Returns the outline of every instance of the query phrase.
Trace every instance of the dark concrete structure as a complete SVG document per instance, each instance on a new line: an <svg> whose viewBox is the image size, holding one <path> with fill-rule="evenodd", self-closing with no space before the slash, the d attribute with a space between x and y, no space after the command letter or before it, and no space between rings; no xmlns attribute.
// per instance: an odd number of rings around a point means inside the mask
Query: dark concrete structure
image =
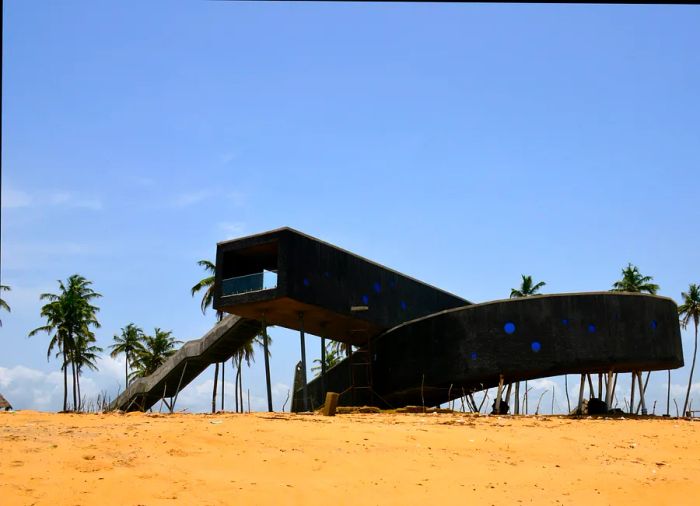
<svg viewBox="0 0 700 506"><path fill-rule="evenodd" d="M373 388L385 407L395 407L409 404L433 406L475 391L497 386L501 375L509 382L573 373L599 373L662 370L683 366L682 352L676 305L668 298L649 295L601 292L578 294L563 294L503 300L448 310L402 324L379 336L373 344L372 363ZM328 371L325 381L329 390L343 392L349 385L349 360ZM324 397L319 377L307 386L313 404L319 406Z"/></svg>
<svg viewBox="0 0 700 506"><path fill-rule="evenodd" d="M609 405L614 373L633 372L641 386L641 372L682 367L683 357L676 305L671 299L649 295L604 292L537 296L476 304L332 245L289 228L285 228L217 244L214 308L238 316L229 316L201 339L187 343L151 376L137 380L112 404L113 409L147 409L162 398L171 398L171 409L179 391L209 365L230 358L238 346L264 331L268 324L300 330L301 362L297 369L291 409L299 411L320 407L327 391L340 392L339 405L364 404L386 407L413 405L434 406L483 388L558 374L598 374L605 375ZM354 351L344 360L308 384L305 377L305 332L355 346ZM268 408L273 408L268 382ZM583 395L583 375L579 405Z"/></svg>
<svg viewBox="0 0 700 506"><path fill-rule="evenodd" d="M441 310L469 305L469 301L419 281L344 250L289 228L284 228L218 244L214 308L219 310L297 330L302 328L301 315L304 330L309 333L356 345L365 345L368 339L406 321L428 315Z"/></svg>

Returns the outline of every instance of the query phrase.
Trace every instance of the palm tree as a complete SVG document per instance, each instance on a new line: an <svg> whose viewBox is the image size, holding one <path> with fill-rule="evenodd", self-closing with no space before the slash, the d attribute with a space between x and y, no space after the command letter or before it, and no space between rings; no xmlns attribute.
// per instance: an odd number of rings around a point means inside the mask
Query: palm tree
<svg viewBox="0 0 700 506"><path fill-rule="evenodd" d="M143 344L141 349L135 350L135 354L132 362L134 369L131 374L131 377L144 377L154 373L165 361L165 360L176 352L175 346L182 342L172 337L172 331L164 331L159 328L155 328L153 336L143 336Z"/></svg>
<svg viewBox="0 0 700 506"><path fill-rule="evenodd" d="M521 275L522 279L521 284L519 289L513 288L511 289L510 298L519 298L537 295L541 288L545 286L546 282L533 283L532 276L528 275ZM515 414L519 414L520 410L519 401L520 384L518 381L515 386ZM524 397L525 409L527 413L527 398L528 394L527 381L525 383L525 393Z"/></svg>
<svg viewBox="0 0 700 506"><path fill-rule="evenodd" d="M510 298L518 298L530 296L537 295L539 290L547 284L544 282L540 282L536 284L533 284L532 276L526 275L522 275L522 279L520 288L518 289L513 288L511 291Z"/></svg>
<svg viewBox="0 0 700 506"><path fill-rule="evenodd" d="M201 260L196 263L205 269L207 276L201 280L191 288L191 295L193 296L202 289L204 292L200 306L203 314L206 314L206 310L213 305L216 267L214 263L208 260ZM215 363L215 374L212 397L212 412L216 411L215 403L217 394L217 387L219 371L219 363ZM221 321L223 317L223 313L217 310L217 323Z"/></svg>
<svg viewBox="0 0 700 506"><path fill-rule="evenodd" d="M642 276L638 268L630 263L629 262L627 267L622 269L622 279L613 283L613 287L610 291L617 292L645 293L654 294L658 293L659 287L657 284L652 283L654 277L648 276Z"/></svg>
<svg viewBox="0 0 700 506"><path fill-rule="evenodd" d="M325 369L327 370L333 367L341 361L341 357L337 347L335 347L330 343L326 345L325 360ZM315 377L319 377L323 369L321 359L315 359L314 363L319 364L312 367L311 371L316 373Z"/></svg>
<svg viewBox="0 0 700 506"><path fill-rule="evenodd" d="M49 301L41 309L41 316L46 318L46 324L31 331L29 337L33 336L40 332L53 333L47 352L47 360L56 347L58 351L57 356L61 355L63 359L62 369L64 373L64 400L63 409L67 412L67 370L70 363L73 379L73 393L74 409L78 409L78 372L76 361L84 350L78 348L90 345L90 335L95 342L90 327L100 328L96 316L99 308L91 304L91 300L102 297L89 286L93 283L81 276L76 274L69 277L66 284L59 280L59 294L45 293L40 295L40 299Z"/></svg>
<svg viewBox="0 0 700 506"><path fill-rule="evenodd" d="M76 340L75 346L72 355L72 360L76 368L76 378L78 398L78 411L82 410L82 399L80 385L80 377L84 366L93 371L98 371L97 363L98 354L104 351L102 348L94 344L96 341L94 334L91 332L86 332L80 334Z"/></svg>
<svg viewBox="0 0 700 506"><path fill-rule="evenodd" d="M142 329L138 327L133 323L129 323L127 326L121 329L121 335L114 335L113 339L115 344L111 345L112 352L110 354L111 358L116 358L120 353L125 353L125 390L128 386L128 381L129 375L128 371L130 363L132 364L139 352L144 350L143 342L144 336Z"/></svg>
<svg viewBox="0 0 700 506"><path fill-rule="evenodd" d="M684 416L688 407L690 392L696 359L698 340L698 327L700 320L700 286L697 284L690 284L688 292L682 292L683 303L678 308L682 326L685 330L692 318L695 329L695 334L693 358L689 377L688 384L683 410Z"/></svg>
<svg viewBox="0 0 700 506"><path fill-rule="evenodd" d="M8 312L12 312L10 307L5 300L0 297L0 309L4 309ZM5 291L10 291L11 289L9 286L5 285L0 285L0 292ZM2 322L0 319L0 327L2 326Z"/></svg>

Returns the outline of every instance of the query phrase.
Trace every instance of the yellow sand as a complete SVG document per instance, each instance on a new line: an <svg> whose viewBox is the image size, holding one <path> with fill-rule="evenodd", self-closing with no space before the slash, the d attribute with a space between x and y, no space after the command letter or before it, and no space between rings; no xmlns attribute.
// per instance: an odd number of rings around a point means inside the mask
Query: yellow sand
<svg viewBox="0 0 700 506"><path fill-rule="evenodd" d="M570 419L561 417L493 417L452 414L430 415L359 414L330 417L285 414L155 415L138 414L78 415L19 412L0 415L0 504L135 505L178 504L196 505L381 504L509 504L700 504L700 423L673 419L639 420Z"/></svg>

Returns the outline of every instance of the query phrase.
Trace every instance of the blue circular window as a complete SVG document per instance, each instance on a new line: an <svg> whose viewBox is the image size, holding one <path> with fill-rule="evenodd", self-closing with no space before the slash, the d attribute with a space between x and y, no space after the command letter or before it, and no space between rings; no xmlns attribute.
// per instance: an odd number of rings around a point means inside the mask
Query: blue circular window
<svg viewBox="0 0 700 506"><path fill-rule="evenodd" d="M568 318L564 318L563 320L562 318L562 323L563 325L568 327L569 325L569 320Z"/></svg>
<svg viewBox="0 0 700 506"><path fill-rule="evenodd" d="M364 305L368 305L369 301L369 297L366 295L362 295L361 300L363 304Z"/></svg>
<svg viewBox="0 0 700 506"><path fill-rule="evenodd" d="M512 322L506 322L504 326L504 331L508 334L512 334L515 332L516 328L515 324Z"/></svg>
<svg viewBox="0 0 700 506"><path fill-rule="evenodd" d="M587 328L589 333L594 333L596 330L596 326L593 324L589 324Z"/></svg>
<svg viewBox="0 0 700 506"><path fill-rule="evenodd" d="M651 323L651 328L654 330L656 330L658 326L658 324L656 320L652 320Z"/></svg>
<svg viewBox="0 0 700 506"><path fill-rule="evenodd" d="M381 291L381 285L379 282L375 282L373 285L373 290L374 288L375 293L379 294Z"/></svg>
<svg viewBox="0 0 700 506"><path fill-rule="evenodd" d="M476 360L477 358L477 353L475 352L471 352L470 356L471 360Z"/></svg>
<svg viewBox="0 0 700 506"><path fill-rule="evenodd" d="M534 341L531 343L531 347L532 351L536 353L540 351L541 347L541 346L540 342L536 341Z"/></svg>
<svg viewBox="0 0 700 506"><path fill-rule="evenodd" d="M308 278L304 278L303 281L304 286L308 287L309 285L310 287L310 280L309 282Z"/></svg>
<svg viewBox="0 0 700 506"><path fill-rule="evenodd" d="M401 301L400 304L401 309L404 311L407 309L407 303L406 305L405 301Z"/></svg>

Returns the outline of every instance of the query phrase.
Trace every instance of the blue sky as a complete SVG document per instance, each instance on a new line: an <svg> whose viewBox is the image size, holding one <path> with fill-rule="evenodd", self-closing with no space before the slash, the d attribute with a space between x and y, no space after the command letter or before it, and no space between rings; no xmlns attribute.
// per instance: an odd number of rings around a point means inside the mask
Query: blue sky
<svg viewBox="0 0 700 506"><path fill-rule="evenodd" d="M214 257L216 241L288 225L478 302L506 297L524 272L547 282L546 292L607 290L629 261L656 279L662 294L678 300L690 282L700 282L697 189L700 137L700 11L694 6L445 5L194 2L23 2L5 1L3 109L2 280L14 289L5 295L13 313L1 313L0 390L19 408L57 409L61 401L57 361L46 362L47 337L26 338L28 331L40 325L38 293L56 290L56 281L77 272L87 277L102 294L100 344L106 347L118 329L133 321L147 330L164 327L183 340L198 338L213 324L213 313L203 316L188 290L202 275L195 261ZM277 407L286 396L300 348L295 333L275 328L272 363ZM124 361L103 360L100 373L86 377L87 392L116 392ZM186 390L179 404L192 410L207 409L212 372L208 371ZM264 384L261 359L244 377L255 407L263 408ZM652 376L651 399L665 399L665 378ZM681 400L688 367L674 373L674 396ZM692 352L692 332L683 332L687 364ZM318 357L318 339L308 339L310 358ZM700 403L700 381L693 392Z"/></svg>

